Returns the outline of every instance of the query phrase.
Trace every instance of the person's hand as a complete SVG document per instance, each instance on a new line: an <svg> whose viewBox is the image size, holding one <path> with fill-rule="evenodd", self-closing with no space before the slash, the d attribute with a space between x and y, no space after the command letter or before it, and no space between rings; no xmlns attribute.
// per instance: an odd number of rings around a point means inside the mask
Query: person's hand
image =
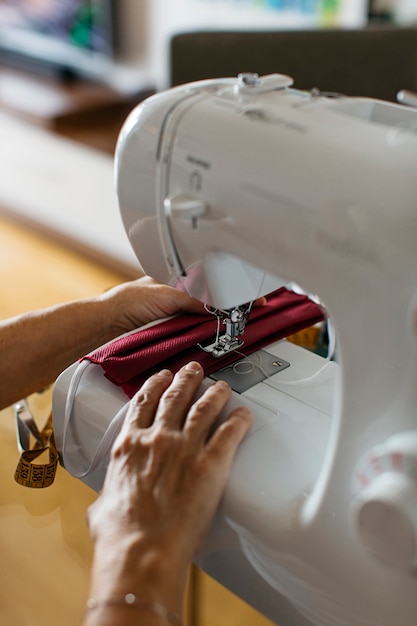
<svg viewBox="0 0 417 626"><path fill-rule="evenodd" d="M247 407L236 408L221 424L215 422L231 395L230 387L222 381L216 382L197 400L193 400L203 378L203 371L200 365L193 362L183 368L173 377L169 371L165 370L151 377L131 401L126 420L114 445L102 493L89 510L88 516L90 531L99 553L108 555L104 558L122 560L121 554L125 550L135 555L136 567L150 560L153 564L152 573L141 579L140 586L160 567L165 574L159 577L158 598L163 600L171 607L175 601L171 587L183 586L188 564L199 547L216 511L227 481L235 453L251 423L251 413ZM131 574L122 575L123 583L118 582L119 591L134 591ZM140 593L153 594L153 589L141 589ZM126 565L122 571L129 572L131 568Z"/></svg>
<svg viewBox="0 0 417 626"><path fill-rule="evenodd" d="M116 334L133 330L143 325L177 313L184 312L204 314L204 306L200 301L177 289L157 282L149 277L145 276L134 281L124 283L112 288L101 295L99 299L106 304L105 311L112 325L117 327L118 331Z"/></svg>
<svg viewBox="0 0 417 626"><path fill-rule="evenodd" d="M90 530L94 539L107 538L111 541L121 533L142 534L173 550L179 550L188 560L195 553L213 517L226 484L233 457L240 442L251 424L251 414L248 408L242 407L232 412L225 421L213 430L213 426L231 395L230 387L223 381L215 382L193 405L193 399L203 377L203 370L198 363L192 362L180 370L175 377L166 369L148 379L131 401L124 425L113 447L111 460L102 492L89 511Z"/></svg>
<svg viewBox="0 0 417 626"><path fill-rule="evenodd" d="M98 298L107 304L104 311L110 323L115 329L114 336L137 328L145 324L182 312L208 315L202 302L175 288L160 283L149 277L145 276L137 280L121 284L107 291ZM266 302L265 298L261 297L254 302L254 306L261 306Z"/></svg>

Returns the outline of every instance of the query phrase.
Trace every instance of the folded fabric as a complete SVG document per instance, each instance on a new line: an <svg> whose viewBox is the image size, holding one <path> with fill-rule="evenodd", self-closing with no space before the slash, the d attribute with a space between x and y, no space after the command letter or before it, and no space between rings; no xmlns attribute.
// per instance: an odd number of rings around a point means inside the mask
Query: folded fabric
<svg viewBox="0 0 417 626"><path fill-rule="evenodd" d="M323 320L325 316L321 307L306 296L282 288L267 296L266 304L252 309L243 336L244 344L236 351L228 353L224 357L216 358L210 353L203 351L200 346L213 343L217 330L217 321L214 316L206 315L182 314L150 327L138 330L103 346L83 358L101 365L106 377L124 390L129 398L133 396L147 378L164 367L175 373L185 364L193 360L198 361L208 375L254 352L267 345Z"/></svg>

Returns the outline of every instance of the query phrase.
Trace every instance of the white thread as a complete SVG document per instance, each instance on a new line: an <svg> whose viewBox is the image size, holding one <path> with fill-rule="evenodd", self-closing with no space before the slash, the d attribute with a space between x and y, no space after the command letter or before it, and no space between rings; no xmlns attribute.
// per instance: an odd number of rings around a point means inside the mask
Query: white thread
<svg viewBox="0 0 417 626"><path fill-rule="evenodd" d="M257 367L266 378L270 378L272 376L265 371L262 366L262 355L258 352L252 355L257 357L259 361L259 365L252 360L246 355L238 350L235 350L236 353L241 355L245 360L237 362L233 366L233 371L237 374L241 375L245 372L237 372L234 368L240 364L247 363L252 364L252 369L246 373L249 373Z"/></svg>
<svg viewBox="0 0 417 626"><path fill-rule="evenodd" d="M248 360L244 360L233 364L233 370L236 375L245 375L249 374L253 372L255 368L255 364ZM249 368L245 370L244 367L245 365L250 367Z"/></svg>

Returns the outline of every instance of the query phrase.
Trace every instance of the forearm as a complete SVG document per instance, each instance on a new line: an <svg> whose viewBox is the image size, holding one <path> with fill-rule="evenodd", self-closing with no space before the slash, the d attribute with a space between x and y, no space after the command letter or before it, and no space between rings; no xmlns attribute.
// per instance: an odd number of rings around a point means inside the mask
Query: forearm
<svg viewBox="0 0 417 626"><path fill-rule="evenodd" d="M177 290L163 285L159 285L146 276L138 280L122 284L96 297L60 305L12 319L0 323L0 409L50 384L68 365L95 348L121 334L158 319L184 311L203 313L202 304Z"/></svg>
<svg viewBox="0 0 417 626"><path fill-rule="evenodd" d="M0 324L0 404L2 408L52 383L65 368L81 356L115 336L116 331L104 314L103 308L98 299L94 298L60 305L7 320Z"/></svg>

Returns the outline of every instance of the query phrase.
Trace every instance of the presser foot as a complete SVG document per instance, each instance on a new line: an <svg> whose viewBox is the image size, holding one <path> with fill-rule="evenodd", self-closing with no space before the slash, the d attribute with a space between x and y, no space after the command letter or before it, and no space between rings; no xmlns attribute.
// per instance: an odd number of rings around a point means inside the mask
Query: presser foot
<svg viewBox="0 0 417 626"><path fill-rule="evenodd" d="M240 348L244 343L244 341L238 338L232 338L226 335L223 335L210 345L206 346L199 346L204 351L212 354L214 358L219 358L227 354Z"/></svg>
<svg viewBox="0 0 417 626"><path fill-rule="evenodd" d="M250 303L232 308L227 310L213 309L206 307L207 311L216 317L218 322L218 328L222 322L226 328L226 332L220 336L217 332L216 340L211 344L205 347L199 345L204 351L212 354L215 358L219 358L239 348L243 345L244 341L240 338L243 334L248 317L252 307L252 301Z"/></svg>

